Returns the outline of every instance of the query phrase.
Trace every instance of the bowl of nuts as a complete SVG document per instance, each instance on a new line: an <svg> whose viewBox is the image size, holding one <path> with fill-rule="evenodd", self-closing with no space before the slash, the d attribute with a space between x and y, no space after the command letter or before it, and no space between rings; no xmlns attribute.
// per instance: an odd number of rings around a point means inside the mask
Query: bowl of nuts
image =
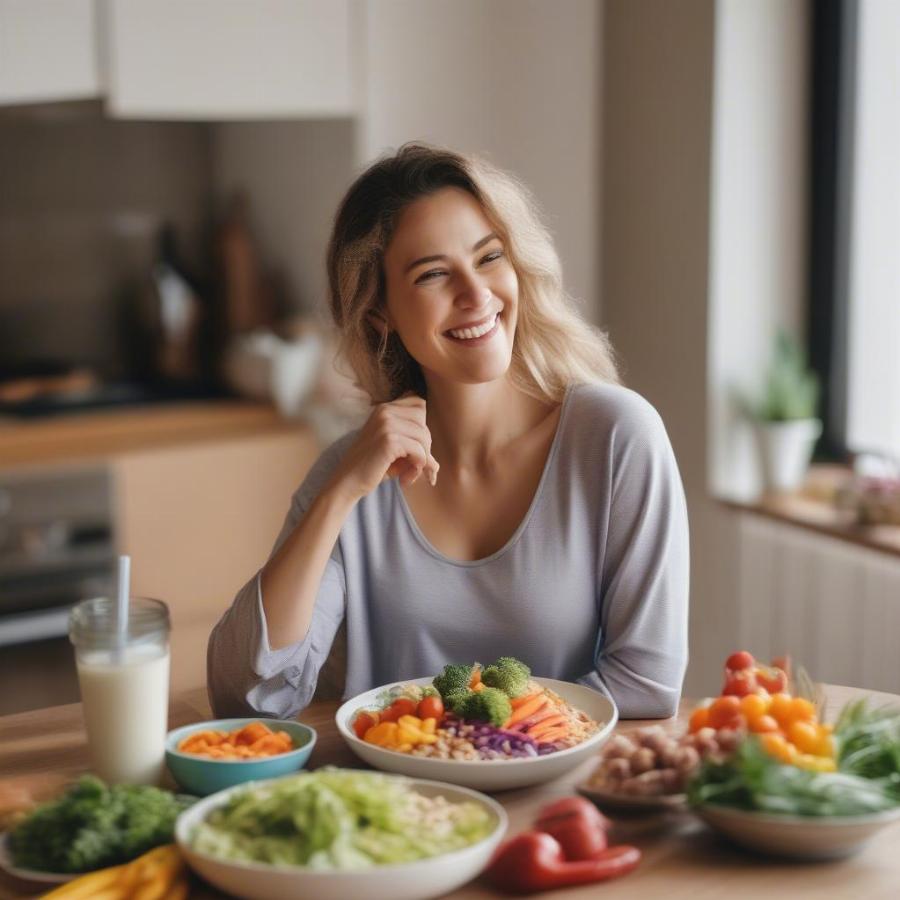
<svg viewBox="0 0 900 900"><path fill-rule="evenodd" d="M623 732L612 736L601 749L599 762L588 781L578 787L579 792L601 806L613 811L640 811L655 812L683 809L687 807L685 790L687 783L697 771L703 759L726 755L733 750L740 738L739 732L723 729L703 728L695 733L674 735L661 725L652 725Z"/></svg>

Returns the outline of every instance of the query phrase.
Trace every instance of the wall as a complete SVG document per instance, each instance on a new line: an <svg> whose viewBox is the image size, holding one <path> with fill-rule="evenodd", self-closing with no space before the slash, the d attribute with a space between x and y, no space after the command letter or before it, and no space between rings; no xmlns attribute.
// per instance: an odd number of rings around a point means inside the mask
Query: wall
<svg viewBox="0 0 900 900"><path fill-rule="evenodd" d="M120 122L103 119L99 104L87 102L2 109L0 120L0 363L11 366L36 357L88 363L111 370L123 363L117 354L117 293L124 286L148 274L153 258L157 230L164 220L174 221L189 257L198 256L210 184L208 131L205 126L185 123Z"/></svg>
<svg viewBox="0 0 900 900"><path fill-rule="evenodd" d="M761 486L752 433L742 406L760 393L776 330L782 326L803 337L807 271L808 67L809 10L805 2L719 0L716 29L711 206L709 320L710 487L717 496L756 498Z"/></svg>
<svg viewBox="0 0 900 900"><path fill-rule="evenodd" d="M354 174L354 123L348 119L283 122L222 123L214 126L212 143L213 183L219 206L238 188L249 193L252 223L265 262L277 268L283 276L290 306L296 310L324 307L326 295L325 250L336 206Z"/></svg>
<svg viewBox="0 0 900 900"><path fill-rule="evenodd" d="M717 687L722 658L738 642L738 565L740 546L736 517L712 499L710 477L723 434L720 410L733 376L753 374L755 355L772 321L796 322L802 302L803 159L806 119L802 111L806 59L804 50L807 4L798 3L685 0L676 4L660 0L607 0L605 14L604 89L603 311L628 383L657 406L668 428L685 484L691 526L691 660L685 692L702 696Z"/></svg>
<svg viewBox="0 0 900 900"><path fill-rule="evenodd" d="M594 0L569 0L562 6L537 0L460 0L451 4L434 0L369 0L365 4L365 78L361 88L360 106L363 122L358 145L359 160L366 161L409 140L420 139L483 155L515 173L533 190L556 237L570 293L584 301L587 315L599 320L599 206L601 145L599 141L602 5Z"/></svg>

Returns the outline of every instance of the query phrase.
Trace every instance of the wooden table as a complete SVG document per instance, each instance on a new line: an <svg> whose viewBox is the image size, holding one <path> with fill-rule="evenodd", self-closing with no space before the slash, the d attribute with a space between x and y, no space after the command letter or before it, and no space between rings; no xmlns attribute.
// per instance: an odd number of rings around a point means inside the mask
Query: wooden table
<svg viewBox="0 0 900 900"><path fill-rule="evenodd" d="M617 821L614 841L638 844L645 855L639 869L625 878L605 884L549 892L541 896L572 899L602 896L607 899L664 897L668 900L714 898L838 898L897 898L900 894L900 823L882 831L862 853L849 859L830 863L789 864L751 855L724 843L688 814ZM0 816L31 796L45 797L59 789L66 779L87 768L86 742L78 703L0 718ZM574 786L588 777L595 763L591 760L564 777L543 786L497 794L510 816L510 834L528 827L536 810L548 801L571 793ZM299 718L317 730L319 738L310 762L311 769L324 764L361 766L338 735L332 719L338 704L320 701L307 709ZM192 691L174 698L170 711L171 728L211 717L204 691ZM39 896L36 887L0 874L0 900ZM842 703L865 693L851 688L828 687L826 718L831 721ZM479 880L449 896L471 900L502 896ZM191 896L199 900L224 896L199 883ZM666 723L673 728L681 727L691 705L685 702L677 720ZM876 702L900 702L900 696L871 693ZM623 731L644 723L630 721L619 725Z"/></svg>

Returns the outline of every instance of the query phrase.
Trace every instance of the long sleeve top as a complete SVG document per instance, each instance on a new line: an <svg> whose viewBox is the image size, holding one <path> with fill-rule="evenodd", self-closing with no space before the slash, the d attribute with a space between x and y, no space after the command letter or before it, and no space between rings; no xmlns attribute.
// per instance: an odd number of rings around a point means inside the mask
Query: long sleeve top
<svg viewBox="0 0 900 900"><path fill-rule="evenodd" d="M664 717L675 713L686 665L689 564L688 529L684 494L672 449L660 417L646 400L622 386L583 383L568 388L541 479L526 515L504 546L486 558L470 561L450 559L432 545L419 528L395 479L386 481L355 505L342 527L322 576L308 633L299 643L273 650L269 644L258 572L240 591L211 634L208 653L208 687L216 715L294 716L311 701L319 675L342 621L346 624L347 655L345 699L380 685L436 674L449 662L490 662L500 656L515 656L528 664L535 675L579 682L612 696L623 717ZM356 436L353 431L325 450L293 497L276 549L301 519Z"/></svg>

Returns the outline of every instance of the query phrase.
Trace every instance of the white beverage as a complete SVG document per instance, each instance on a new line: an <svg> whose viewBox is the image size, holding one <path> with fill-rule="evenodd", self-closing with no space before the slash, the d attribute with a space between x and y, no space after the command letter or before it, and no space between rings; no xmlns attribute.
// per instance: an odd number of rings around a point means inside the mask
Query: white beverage
<svg viewBox="0 0 900 900"><path fill-rule="evenodd" d="M79 652L76 660L89 746L92 770L108 783L159 784L165 765L165 741L168 717L169 659L168 644L127 645L122 651L99 649Z"/></svg>

